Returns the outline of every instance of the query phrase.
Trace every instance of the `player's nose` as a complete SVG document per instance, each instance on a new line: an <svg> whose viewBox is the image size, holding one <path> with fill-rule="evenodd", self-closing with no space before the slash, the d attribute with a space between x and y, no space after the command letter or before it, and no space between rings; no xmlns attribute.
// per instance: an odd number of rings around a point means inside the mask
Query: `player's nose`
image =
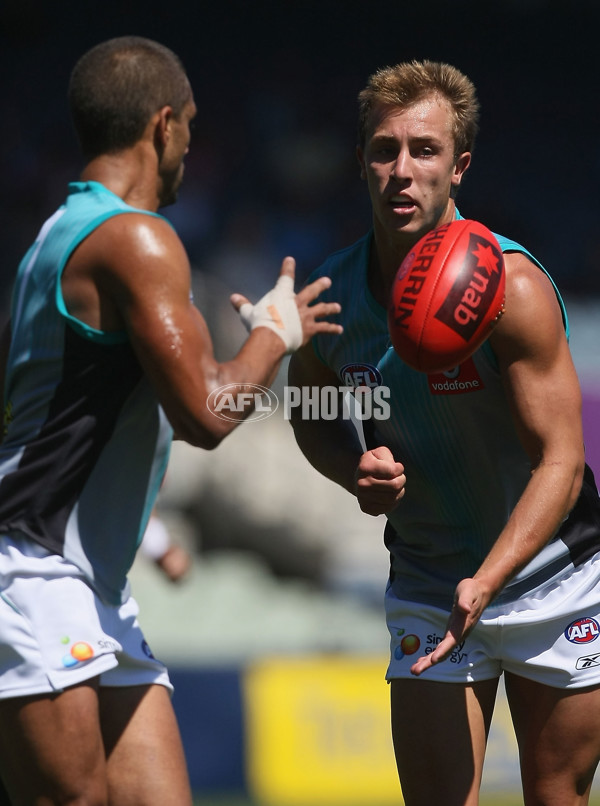
<svg viewBox="0 0 600 806"><path fill-rule="evenodd" d="M400 181L403 181L412 178L412 161L409 152L405 149L400 149L391 167L393 177Z"/></svg>

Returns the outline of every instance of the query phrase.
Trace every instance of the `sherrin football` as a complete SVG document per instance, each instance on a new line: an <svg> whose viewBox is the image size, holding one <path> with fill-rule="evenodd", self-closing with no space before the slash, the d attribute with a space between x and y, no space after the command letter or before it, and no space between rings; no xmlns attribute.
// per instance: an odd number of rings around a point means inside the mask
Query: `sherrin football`
<svg viewBox="0 0 600 806"><path fill-rule="evenodd" d="M503 254L496 238L488 228L475 220L459 219L434 229L417 242L400 266L393 284L391 302L388 313L388 324L392 345L402 360L411 367L425 373L444 372L462 363L481 346L504 311L505 277Z"/></svg>

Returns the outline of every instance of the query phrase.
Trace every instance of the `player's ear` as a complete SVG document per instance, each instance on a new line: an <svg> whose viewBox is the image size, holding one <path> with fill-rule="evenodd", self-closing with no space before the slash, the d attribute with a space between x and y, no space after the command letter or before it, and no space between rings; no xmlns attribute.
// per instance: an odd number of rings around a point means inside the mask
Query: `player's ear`
<svg viewBox="0 0 600 806"><path fill-rule="evenodd" d="M171 125L173 118L173 110L171 106L166 105L158 110L153 117L154 127L154 137L155 143L160 153L164 148L170 139L171 131Z"/></svg>
<svg viewBox="0 0 600 806"><path fill-rule="evenodd" d="M452 177L452 183L456 188L460 185L463 176L470 164L471 160L471 152L465 152L459 155L455 163L453 176Z"/></svg>
<svg viewBox="0 0 600 806"><path fill-rule="evenodd" d="M362 150L361 146L356 146L356 154L360 167L360 178L364 180L366 177L366 170L363 150Z"/></svg>

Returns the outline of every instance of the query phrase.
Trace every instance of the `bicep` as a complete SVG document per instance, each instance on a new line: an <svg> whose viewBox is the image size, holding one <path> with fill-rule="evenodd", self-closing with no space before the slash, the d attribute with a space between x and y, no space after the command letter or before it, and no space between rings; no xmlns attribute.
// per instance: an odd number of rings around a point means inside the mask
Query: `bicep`
<svg viewBox="0 0 600 806"><path fill-rule="evenodd" d="M506 255L507 273L506 312L490 339L497 356L508 399L517 431L534 467L543 461L558 461L569 460L578 463L583 455L583 443L581 427L581 401L578 381L565 334L560 307L553 286L545 274L522 255Z"/></svg>
<svg viewBox="0 0 600 806"><path fill-rule="evenodd" d="M112 246L102 279L102 291L116 307L141 366L156 390L160 403L176 431L184 435L202 426L207 414L204 402L217 375L217 365L214 358L212 341L205 321L190 299L191 275L188 258L178 237L166 222L149 219L123 236L121 253L117 254L118 237Z"/></svg>

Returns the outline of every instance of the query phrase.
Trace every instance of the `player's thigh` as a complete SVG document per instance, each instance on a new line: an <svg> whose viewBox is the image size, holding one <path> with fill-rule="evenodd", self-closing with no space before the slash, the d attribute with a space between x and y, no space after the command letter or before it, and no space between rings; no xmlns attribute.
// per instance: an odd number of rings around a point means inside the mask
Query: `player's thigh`
<svg viewBox="0 0 600 806"><path fill-rule="evenodd" d="M505 676L507 697L511 711L520 753L521 767L526 804L542 804L550 806L569 806L586 803L585 793L589 791L600 756L600 686L560 690L507 672Z"/></svg>
<svg viewBox="0 0 600 806"><path fill-rule="evenodd" d="M78 799L90 805L106 803L106 778L105 757L98 713L97 685L95 679L74 686L56 694L0 699L0 767L3 780L15 806L40 802L67 802L67 798Z"/></svg>
<svg viewBox="0 0 600 806"><path fill-rule="evenodd" d="M498 681L494 679L472 684L443 683L418 679L392 679L391 686L392 729L396 760L406 806L426 806L443 802L445 806L467 806L477 803L486 745L497 689Z"/></svg>
<svg viewBox="0 0 600 806"><path fill-rule="evenodd" d="M168 690L163 685L145 685L120 687L100 687L100 714L107 759L110 802L122 806L188 806L192 801L184 753L179 731Z"/></svg>

